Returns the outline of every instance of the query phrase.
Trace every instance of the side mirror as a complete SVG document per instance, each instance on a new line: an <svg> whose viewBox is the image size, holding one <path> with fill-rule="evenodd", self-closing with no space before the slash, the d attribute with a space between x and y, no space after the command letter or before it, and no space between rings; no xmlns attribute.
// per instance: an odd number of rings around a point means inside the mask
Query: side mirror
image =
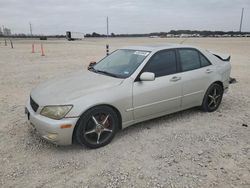
<svg viewBox="0 0 250 188"><path fill-rule="evenodd" d="M151 72L143 72L140 76L140 80L143 81L154 81L155 79L155 74Z"/></svg>
<svg viewBox="0 0 250 188"><path fill-rule="evenodd" d="M96 63L95 61L91 61L88 67L88 70L92 68Z"/></svg>

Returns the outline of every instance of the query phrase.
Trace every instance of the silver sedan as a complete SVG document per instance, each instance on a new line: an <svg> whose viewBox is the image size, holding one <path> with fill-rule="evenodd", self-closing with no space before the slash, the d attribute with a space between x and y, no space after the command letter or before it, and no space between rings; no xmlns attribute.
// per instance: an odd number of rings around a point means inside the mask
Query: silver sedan
<svg viewBox="0 0 250 188"><path fill-rule="evenodd" d="M212 112L218 108L222 100L223 93L227 91L229 86L231 66L229 62L231 56L214 53L200 48L189 46L170 44L162 46L135 46L119 49L104 58L97 63L93 62L89 65L88 70L81 71L65 76L48 81L39 85L31 91L31 94L26 106L26 111L29 121L43 138L59 145L67 145L71 144L75 141L82 145L92 148L97 148L108 144L113 138L118 130L125 128L133 124L193 107L200 106L203 111Z"/></svg>

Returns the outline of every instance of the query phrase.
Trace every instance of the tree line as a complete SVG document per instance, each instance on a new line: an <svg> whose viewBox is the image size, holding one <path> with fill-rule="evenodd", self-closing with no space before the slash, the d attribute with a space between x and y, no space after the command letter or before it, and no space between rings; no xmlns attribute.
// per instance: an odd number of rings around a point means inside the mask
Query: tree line
<svg viewBox="0 0 250 188"><path fill-rule="evenodd" d="M167 37L172 35L173 36L179 36L183 34L186 35L198 35L202 37L217 36L221 36L225 35L229 36L246 35L250 35L250 32L227 31L213 31L205 30L201 31L197 30L172 30L168 32L156 32L140 34L119 34L111 33L108 37L153 37L151 36L160 37ZM18 34L12 34L14 35L6 36L0 35L0 37L17 38L39 38L43 37L52 38L64 38L67 36L63 35L36 35ZM85 34L85 37L106 37L108 36L105 34L101 34L94 32L91 34Z"/></svg>
<svg viewBox="0 0 250 188"><path fill-rule="evenodd" d="M118 34L112 33L108 36L110 37L148 37L153 36L162 37L166 37L169 35L179 35L183 34L192 35L198 35L204 37L212 36L225 35L233 36L238 35L243 35L250 34L250 32L246 32L230 31L213 31L205 30L201 31L197 30L172 30L169 32L157 32L141 34ZM91 34L86 34L85 37L107 37L107 35L103 34L99 34L99 33L94 32Z"/></svg>

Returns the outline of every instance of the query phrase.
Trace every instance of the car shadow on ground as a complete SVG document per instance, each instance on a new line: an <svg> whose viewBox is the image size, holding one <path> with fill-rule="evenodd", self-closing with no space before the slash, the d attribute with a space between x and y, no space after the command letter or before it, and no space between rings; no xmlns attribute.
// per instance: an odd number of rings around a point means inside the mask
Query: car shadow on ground
<svg viewBox="0 0 250 188"><path fill-rule="evenodd" d="M194 116L199 114L200 115L204 113L198 107L194 107L196 108L193 108L177 112L167 115L152 119L138 123L137 123L126 128L118 132L114 139L114 143L117 140L122 139L126 134L130 135L134 134L138 134L138 132L142 132L147 129L160 129L164 127L170 127L172 123L176 123L176 121L181 121L185 122L185 119L194 117Z"/></svg>

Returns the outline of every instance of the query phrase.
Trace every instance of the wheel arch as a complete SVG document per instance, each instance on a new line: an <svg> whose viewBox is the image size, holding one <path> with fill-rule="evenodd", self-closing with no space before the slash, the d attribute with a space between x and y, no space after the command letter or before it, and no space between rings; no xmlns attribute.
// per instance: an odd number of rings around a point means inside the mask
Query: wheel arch
<svg viewBox="0 0 250 188"><path fill-rule="evenodd" d="M224 92L224 89L223 82L219 80L215 80L217 81L212 82L207 88L204 94L203 100L201 101L203 101L206 94L208 90L213 84L217 84L221 86Z"/></svg>
<svg viewBox="0 0 250 188"><path fill-rule="evenodd" d="M218 80L218 81L213 82L209 87L213 84L217 84L221 86L224 92L224 87L223 82Z"/></svg>
<svg viewBox="0 0 250 188"><path fill-rule="evenodd" d="M112 105L108 104L97 104L99 105L95 105L88 108L83 112L81 114L79 117L79 119L77 121L73 131L72 138L72 142L75 142L75 138L76 130L79 125L79 122L82 117L83 119L83 117L85 113L93 108L103 106L107 106L113 109L116 114L117 114L119 122L118 129L121 130L122 128L122 117L120 112L117 108Z"/></svg>

